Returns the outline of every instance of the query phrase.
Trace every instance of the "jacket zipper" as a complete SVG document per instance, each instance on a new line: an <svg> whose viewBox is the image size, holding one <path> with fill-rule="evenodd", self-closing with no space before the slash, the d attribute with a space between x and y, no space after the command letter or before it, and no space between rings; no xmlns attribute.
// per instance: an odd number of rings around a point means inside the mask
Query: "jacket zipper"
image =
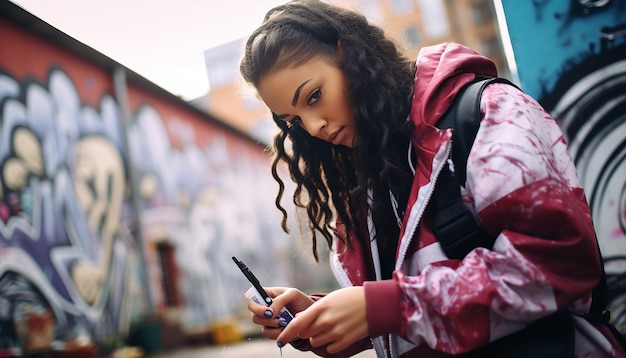
<svg viewBox="0 0 626 358"><path fill-rule="evenodd" d="M415 223L419 223L427 205L430 201L438 178L445 165L449 165L452 166L453 164L449 159L452 147L452 139L449 140L448 146L443 153L444 153L443 159L439 160L438 163L433 172L431 186L429 191L426 195L424 203L421 208L421 210L416 217ZM396 263L396 270L399 270L405 258L409 246L405 239L408 235L413 236L417 227L417 224L410 228L407 224L404 236L401 240L404 244ZM394 358L393 338L391 334L387 335L388 345L384 356L390 357ZM454 171L452 167L450 171ZM380 355L378 351L376 355Z"/></svg>
<svg viewBox="0 0 626 358"><path fill-rule="evenodd" d="M445 165L453 165L448 161L452 147L452 140L450 140L448 146L445 150L443 158L438 161L438 164L432 174L434 174L430 189L426 196L424 203L421 210L416 217L416 223L419 223L424 212L426 205L430 200L433 194L437 179ZM343 269L341 264L338 260L336 255L331 254L330 257L331 260L330 265L336 279L341 287L350 287L352 284ZM388 346L385 350L384 343L385 340L381 340L382 345L379 349L375 343L376 337L371 338L372 345L378 357L393 357L393 339L391 334L387 335ZM405 239L400 242L405 242L404 247L401 251L396 264L396 270L400 269L401 264L404 260L409 246ZM409 230L408 224L404 234L404 239L408 235L413 235L417 227L417 224Z"/></svg>
<svg viewBox="0 0 626 358"><path fill-rule="evenodd" d="M399 241L403 243L403 247L396 262L395 270L399 270L406 256L409 245L407 240L403 240L410 236L413 236L417 227L417 223L419 223L427 205L430 201L434 191L437 180L441 172L445 165L452 165L448 161L452 147L452 140L451 138L444 153L443 159L440 159L433 172L431 186L426 196L420 211L416 216L414 221L415 223L412 228L407 225L403 238ZM415 202L411 209L415 207ZM409 212L409 219L411 215L411 212Z"/></svg>

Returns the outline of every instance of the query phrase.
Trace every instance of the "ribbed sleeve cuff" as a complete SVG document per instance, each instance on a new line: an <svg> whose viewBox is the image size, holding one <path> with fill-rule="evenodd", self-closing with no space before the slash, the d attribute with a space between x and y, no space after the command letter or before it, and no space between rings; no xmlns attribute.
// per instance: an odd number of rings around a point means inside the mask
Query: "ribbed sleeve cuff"
<svg viewBox="0 0 626 358"><path fill-rule="evenodd" d="M401 296L401 292L397 280L386 280L382 281L366 281L364 284L366 303L366 310L370 336L375 337L391 333L399 333L400 331L402 317Z"/></svg>

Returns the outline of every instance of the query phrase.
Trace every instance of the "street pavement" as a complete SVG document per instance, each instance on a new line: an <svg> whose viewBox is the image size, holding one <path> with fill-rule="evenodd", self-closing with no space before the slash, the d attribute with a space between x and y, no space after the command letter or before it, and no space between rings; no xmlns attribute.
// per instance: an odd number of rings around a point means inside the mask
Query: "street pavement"
<svg viewBox="0 0 626 358"><path fill-rule="evenodd" d="M244 358L248 357L259 358L281 358L281 352L276 345L275 341L262 338L255 338L235 343L223 345L217 345L201 347L185 348L171 352L161 353L153 358ZM288 358L319 357L311 352L302 352L295 349L289 345L282 348L282 358ZM373 350L369 350L352 356L358 358L375 358L376 356Z"/></svg>

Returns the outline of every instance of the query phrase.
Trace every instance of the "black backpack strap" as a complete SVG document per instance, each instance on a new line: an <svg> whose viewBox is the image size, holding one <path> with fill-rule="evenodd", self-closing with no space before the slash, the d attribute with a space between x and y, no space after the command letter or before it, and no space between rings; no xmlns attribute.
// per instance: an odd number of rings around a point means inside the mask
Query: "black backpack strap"
<svg viewBox="0 0 626 358"><path fill-rule="evenodd" d="M452 140L452 151L451 158L455 166L455 173L459 179L459 182L463 185L466 179L466 169L467 159L480 125L480 101L484 88L490 84L495 83L503 83L518 87L507 79L496 77L489 77L477 76L475 80L464 87L458 92L451 106L437 124L437 128L454 128Z"/></svg>
<svg viewBox="0 0 626 358"><path fill-rule="evenodd" d="M494 239L485 233L474 213L465 206L461 199L460 186L465 184L467 159L480 123L480 99L485 86L495 82L513 84L504 78L493 78L477 77L474 81L462 88L457 94L451 106L437 124L437 128L454 128L452 143L451 159L454 165L454 172L450 172L450 165L443 169L437 181L433 199L436 211L433 221L433 227L438 240L443 250L449 258L461 259L476 247L492 248Z"/></svg>

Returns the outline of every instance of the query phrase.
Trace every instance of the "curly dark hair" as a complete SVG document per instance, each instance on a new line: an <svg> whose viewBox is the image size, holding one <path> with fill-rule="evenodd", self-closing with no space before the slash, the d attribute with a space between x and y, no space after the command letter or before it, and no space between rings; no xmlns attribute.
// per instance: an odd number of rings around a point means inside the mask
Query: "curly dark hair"
<svg viewBox="0 0 626 358"><path fill-rule="evenodd" d="M347 91L357 129L357 134L353 148L338 146L312 136L299 126L291 126L273 113L274 121L280 129L270 149L273 155L272 174L280 186L275 203L283 215L282 226L287 233L287 212L280 203L286 187L279 175L279 164L283 161L287 163L290 176L296 185L292 200L296 206L306 209L313 238L313 255L318 261L316 231L322 233L330 248L332 244L331 223L335 219L345 225L346 235L340 238L348 243L352 231L363 243L370 239L365 225L366 209L371 208L378 239L383 239L394 253L399 229L390 204L391 194L399 203L398 208L403 212L413 174L407 164L407 149L409 145L411 129L408 119L415 72L414 62L405 58L393 41L386 37L382 29L370 24L363 15L316 0L295 0L271 9L266 15L263 24L248 37L240 67L241 74L247 82L258 88L259 81L272 70L301 64L316 56L320 56L341 69L347 78ZM368 204L368 189L372 190L372 203Z"/></svg>

